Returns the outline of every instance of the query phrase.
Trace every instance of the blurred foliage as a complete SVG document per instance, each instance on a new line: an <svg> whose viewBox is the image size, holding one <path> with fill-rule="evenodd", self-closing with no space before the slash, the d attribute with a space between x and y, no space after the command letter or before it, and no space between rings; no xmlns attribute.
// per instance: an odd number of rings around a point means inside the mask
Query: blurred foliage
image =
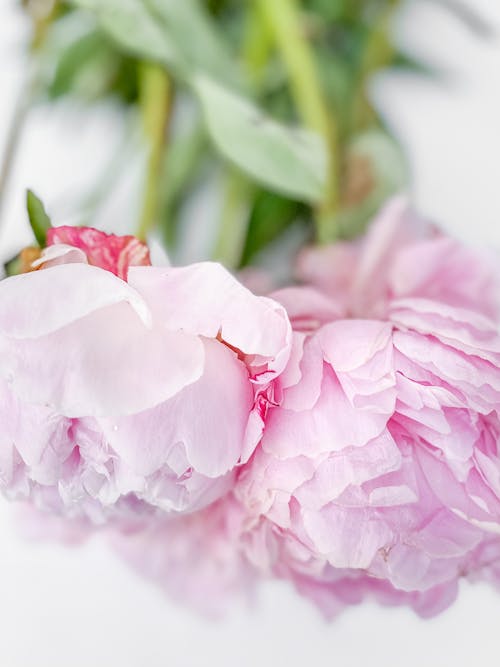
<svg viewBox="0 0 500 667"><path fill-rule="evenodd" d="M320 90L311 89L311 81L300 81L301 72L307 74L307 62L288 63L279 40L279 26L271 23L257 0L55 0L23 0L34 24L32 51L41 65L40 96L52 102L68 95L87 104L109 97L119 101L126 110L143 106L141 72L145 63L156 62L168 75L168 104L158 98L158 107L166 116L144 137L148 151L161 158L160 168L148 174L147 192L157 188L155 220L169 249L174 251L179 236L178 215L183 203L199 188L207 173L222 167L233 184L223 208L217 256L235 267L257 261L260 252L294 225L301 224L312 240L327 192L335 194L328 211L334 218L331 240L358 235L384 199L407 184L408 176L404 155L371 102L367 87L373 75L382 68L397 67L427 75L433 73L397 48L392 33L393 18L401 3L395 0L282 0L289 20L296 20L301 34L289 38L299 40L296 49L303 61L310 57L317 74ZM312 90L326 110L332 135L310 125L301 110L308 101L300 98L301 90ZM487 24L459 0L432 0L480 35L487 34ZM188 109L192 123L175 122ZM228 226L232 223L242 227L234 234ZM155 106L154 89L147 104Z"/></svg>
<svg viewBox="0 0 500 667"><path fill-rule="evenodd" d="M117 96L126 104L136 103L138 95L137 74L137 64L136 60L126 55L119 53L110 39L102 32L98 30L90 30L66 46L57 57L56 65L48 83L47 92L50 98L56 99L65 95L74 94L89 101L109 95Z"/></svg>
<svg viewBox="0 0 500 667"><path fill-rule="evenodd" d="M36 240L39 246L43 248L46 244L46 237L47 231L51 226L51 221L41 200L36 196L34 192L28 189L26 195L26 202L27 210L31 227Z"/></svg>

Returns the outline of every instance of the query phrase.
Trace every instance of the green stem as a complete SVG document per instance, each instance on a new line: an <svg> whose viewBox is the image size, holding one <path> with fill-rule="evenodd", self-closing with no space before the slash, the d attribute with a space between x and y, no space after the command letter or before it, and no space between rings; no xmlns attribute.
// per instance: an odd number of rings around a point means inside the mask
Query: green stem
<svg viewBox="0 0 500 667"><path fill-rule="evenodd" d="M299 113L306 125L323 137L327 148L328 162L326 187L324 196L316 211L316 226L318 240L323 243L334 241L338 234L336 219L339 202L339 180L338 131L337 124L325 98L315 64L313 52L303 33L299 5L297 0L256 0L273 36L288 73L292 94Z"/></svg>
<svg viewBox="0 0 500 667"><path fill-rule="evenodd" d="M245 70L254 88L257 92L261 92L262 85L265 77L265 73L273 43L269 28L266 20L264 20L258 4L250 3L245 16L245 22L243 39L242 58Z"/></svg>
<svg viewBox="0 0 500 667"><path fill-rule="evenodd" d="M60 4L59 0L52 0L44 3L42 2L28 4L28 11L31 15L33 20L34 30L31 42L31 49L34 54L42 48L45 43L50 26L58 14L60 8Z"/></svg>
<svg viewBox="0 0 500 667"><path fill-rule="evenodd" d="M224 175L225 181L224 200L221 213L217 237L212 257L230 268L235 269L240 266L248 232L252 204L251 197L253 188L248 178L235 168L227 167ZM256 96L260 94L272 45L272 37L267 25L262 19L260 9L257 4L249 4L245 19L242 53L242 61L248 77L251 82Z"/></svg>
<svg viewBox="0 0 500 667"><path fill-rule="evenodd" d="M233 167L226 172L226 186L224 194L224 201L220 221L219 232L213 255L214 259L222 263L229 268L236 269L240 264L245 243L250 213L250 196L251 186L247 178Z"/></svg>
<svg viewBox="0 0 500 667"><path fill-rule="evenodd" d="M382 9L367 38L357 77L358 82L354 89L355 95L352 116L352 125L355 132L361 131L377 122L378 116L370 101L367 88L371 78L377 71L391 64L395 54L395 47L392 41L390 32L392 20L400 0L390 0L387 6Z"/></svg>
<svg viewBox="0 0 500 667"><path fill-rule="evenodd" d="M178 240L179 222L179 209L182 205L184 197L189 194L192 186L203 169L208 151L206 131L198 117L191 129L186 135L178 135L172 138L169 144L168 154L165 164L167 178L163 178L163 184L161 196L162 236L169 251L175 256L176 244Z"/></svg>
<svg viewBox="0 0 500 667"><path fill-rule="evenodd" d="M137 233L138 238L145 240L158 221L159 206L161 193L161 184L165 153L167 134L171 114L173 93L171 80L166 72L161 66L151 63L142 63L140 67L140 103L143 119L144 132L147 139L149 153L147 161L146 178L143 195L142 208Z"/></svg>

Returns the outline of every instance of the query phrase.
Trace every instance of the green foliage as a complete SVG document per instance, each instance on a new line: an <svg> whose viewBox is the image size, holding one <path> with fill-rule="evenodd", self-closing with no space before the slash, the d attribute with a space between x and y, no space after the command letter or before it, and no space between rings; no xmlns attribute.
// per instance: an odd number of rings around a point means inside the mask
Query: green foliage
<svg viewBox="0 0 500 667"><path fill-rule="evenodd" d="M170 38L179 57L190 72L203 72L226 83L236 83L238 79L238 74L229 50L224 40L223 33L218 31L201 3L197 0L145 0L151 12L160 20L163 33Z"/></svg>
<svg viewBox="0 0 500 667"><path fill-rule="evenodd" d="M30 224L36 240L40 247L45 247L46 241L46 231L52 226L51 221L45 210L44 206L40 199L30 190L28 188L26 195L26 205Z"/></svg>
<svg viewBox="0 0 500 667"><path fill-rule="evenodd" d="M6 276L8 277L12 276L17 275L21 272L22 266L22 262L19 254L10 260L4 263L4 271Z"/></svg>
<svg viewBox="0 0 500 667"><path fill-rule="evenodd" d="M201 71L226 80L234 77L231 60L222 40L197 0L124 0L72 0L73 5L93 12L99 24L116 42L120 47L140 58L160 62L169 68L173 74L181 78L186 78L193 72Z"/></svg>
<svg viewBox="0 0 500 667"><path fill-rule="evenodd" d="M283 192L306 201L314 202L320 200L325 186L326 158L324 147L318 136L305 130L288 127L273 121L252 104L220 86L215 81L200 76L195 80L194 85L200 99L210 135L222 154L259 182L279 192Z"/></svg>
<svg viewBox="0 0 500 667"><path fill-rule="evenodd" d="M71 0L74 6L92 11L102 29L113 38L120 47L130 53L142 59L161 62L181 71L184 64L175 44L160 24L156 16L148 10L148 0L90 0Z"/></svg>
<svg viewBox="0 0 500 667"><path fill-rule="evenodd" d="M136 61L132 58L118 52L114 45L101 30L90 30L72 42L60 52L54 73L48 84L48 95L54 99L70 94L74 94L83 99L91 101L110 94L116 94L127 103L133 102L137 97Z"/></svg>
<svg viewBox="0 0 500 667"><path fill-rule="evenodd" d="M158 205L162 237L173 251L179 235L179 209L213 173L221 174L222 202L218 224L223 236L218 238L216 251L234 266L250 264L268 246L285 237L288 229L302 224L305 236L312 235L326 209L341 237L358 235L386 197L406 186L409 176L402 150L387 131L366 90L373 74L388 66L425 77L436 73L395 47L391 25L400 0L279 0L284 24L299 26L294 34L295 44L302 42L301 49L291 48L279 24L279 10L271 11L264 2L235 0L59 0L52 33L47 31L44 97L54 100L68 95L90 102L108 97L118 97L125 107L140 109L144 117L145 106L141 74L152 62L168 72L170 104L161 103L161 85L148 91L148 114L155 116L158 137L152 142L158 153L156 189L151 195ZM488 36L489 27L463 0L433 0L479 35ZM39 200L31 192L28 196L29 218L38 241L42 245L49 221ZM320 122L311 123L309 114L312 88L322 107ZM72 38L66 28L69 20L80 27Z"/></svg>
<svg viewBox="0 0 500 667"><path fill-rule="evenodd" d="M197 92L209 133L220 153L256 180L275 190L287 193L311 202L319 201L325 188L326 166L326 154L321 139L306 131L285 126L270 119L249 100L233 91L231 62L207 16L202 12L200 4L193 0L180 4L171 0L107 0L106 4L95 0L73 0L77 6L93 10L100 24L120 45L142 57L158 61L171 68L172 73L190 85Z"/></svg>
<svg viewBox="0 0 500 667"><path fill-rule="evenodd" d="M163 224L163 237L168 247L175 247L178 237L179 212L183 201L189 197L199 184L203 171L213 158L206 133L197 120L187 132L179 133L172 138L166 156L163 171L163 182L161 188L161 196L160 207Z"/></svg>
<svg viewBox="0 0 500 667"><path fill-rule="evenodd" d="M269 245L278 239L294 221L300 218L303 225L307 219L307 211L305 207L297 202L264 190L259 190L255 196L248 227L246 242L243 251L241 262L243 266L251 264L254 258ZM312 225L310 227L312 234Z"/></svg>

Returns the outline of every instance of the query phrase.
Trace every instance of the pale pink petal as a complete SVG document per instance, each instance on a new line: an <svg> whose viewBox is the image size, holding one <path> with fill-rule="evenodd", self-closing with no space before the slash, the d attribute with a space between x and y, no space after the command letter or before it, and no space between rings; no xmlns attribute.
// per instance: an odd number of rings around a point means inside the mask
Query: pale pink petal
<svg viewBox="0 0 500 667"><path fill-rule="evenodd" d="M125 415L141 411L164 401L201 376L204 362L204 350L200 339L191 335L146 328L133 309L126 303L118 304L102 308L51 333L32 339L25 338L16 340L0 336L0 372L10 383L13 391L25 401L46 406L68 417L88 416L92 415L111 416ZM23 330L19 324L16 332L27 333L28 314ZM57 270L51 269L39 274Z"/></svg>
<svg viewBox="0 0 500 667"><path fill-rule="evenodd" d="M169 330L180 330L212 338L219 338L242 354L256 382L267 382L284 369L290 355L291 337L290 323L282 306L265 297L257 297L245 288L219 264L207 262L182 268L155 268L151 269L131 268L129 272L129 282L145 299L155 313L155 322Z"/></svg>
<svg viewBox="0 0 500 667"><path fill-rule="evenodd" d="M142 320L144 326L151 326L151 313L149 307L138 292L110 273L98 268L79 263L56 266L50 269L19 275L0 281L0 335L16 339L33 339L53 332L105 307L125 302L138 320Z"/></svg>
<svg viewBox="0 0 500 667"><path fill-rule="evenodd" d="M342 317L344 313L342 307L331 298L327 297L317 290L309 287L288 287L273 292L270 296L285 307L289 318L292 323L294 331L314 331L322 325L333 321Z"/></svg>
<svg viewBox="0 0 500 667"><path fill-rule="evenodd" d="M32 268L49 268L60 264L79 263L83 263L87 264L87 257L83 251L70 245L60 244L58 245L50 246L44 249L40 257L32 263Z"/></svg>
<svg viewBox="0 0 500 667"><path fill-rule="evenodd" d="M209 477L215 477L225 474L237 464L241 456L247 422L253 406L253 394L251 386L247 381L248 373L243 363L238 360L234 352L217 342L205 339L203 343L205 354L203 373L199 379L177 393L167 401L142 413L113 420L99 420L108 441L113 448L138 474L149 475L165 465L175 468L174 458L179 447L185 451L185 466ZM186 470L179 470L180 476Z"/></svg>
<svg viewBox="0 0 500 667"><path fill-rule="evenodd" d="M319 511L303 510L304 527L312 543L319 553L327 558L328 562L335 567L342 568L354 568L365 569L369 567L378 551L391 540L391 533L388 527L371 511L364 509L349 509L331 504Z"/></svg>
<svg viewBox="0 0 500 667"><path fill-rule="evenodd" d="M293 493L303 507L310 509L318 509L335 500L351 485L359 486L369 480L377 478L389 472L399 469L402 457L398 447L388 431L360 448L347 448L341 451L333 453L316 467L314 475Z"/></svg>

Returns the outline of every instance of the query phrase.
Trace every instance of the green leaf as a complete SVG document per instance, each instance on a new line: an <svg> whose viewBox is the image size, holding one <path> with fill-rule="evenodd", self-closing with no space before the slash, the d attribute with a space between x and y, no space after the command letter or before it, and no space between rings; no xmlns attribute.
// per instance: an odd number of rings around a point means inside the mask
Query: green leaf
<svg viewBox="0 0 500 667"><path fill-rule="evenodd" d="M183 78L194 88L199 97L210 135L219 151L250 176L272 189L309 202L319 202L324 195L327 167L327 158L323 141L313 133L279 124L267 117L249 101L230 91L233 81L231 59L227 54L209 18L196 0L94 0L73 0L74 5L94 11L99 23L122 47L148 59L166 64L174 73Z"/></svg>
<svg viewBox="0 0 500 667"><path fill-rule="evenodd" d="M302 129L289 127L272 120L253 104L228 90L206 77L198 76L194 80L193 85L198 94L211 138L223 155L256 180L272 189L309 202L319 202L324 194L327 169L327 157L324 143L318 135Z"/></svg>
<svg viewBox="0 0 500 667"><path fill-rule="evenodd" d="M95 15L100 26L123 48L142 58L161 62L175 68L184 69L185 64L176 47L169 38L160 21L149 10L147 0L87 0L71 0L74 6L92 11Z"/></svg>
<svg viewBox="0 0 500 667"><path fill-rule="evenodd" d="M30 190L27 190L26 199L27 210L30 224L37 242L42 249L46 244L46 231L52 226L51 221L45 210L44 206L40 199Z"/></svg>
<svg viewBox="0 0 500 667"><path fill-rule="evenodd" d="M201 71L235 82L237 78L231 57L208 14L206 14L198 0L105 0L71 0L75 6L92 11L95 15L100 26L124 49L135 54L141 58L160 62L182 77L187 77L190 72Z"/></svg>
<svg viewBox="0 0 500 667"><path fill-rule="evenodd" d="M438 67L434 64L425 63L414 58L410 55L400 52L396 52L390 67L401 70L405 73L410 73L415 75L419 75L431 78L438 78L442 75Z"/></svg>
<svg viewBox="0 0 500 667"><path fill-rule="evenodd" d="M247 236L243 253L242 262L244 266L250 264L258 253L272 243L295 222L305 224L306 215L302 205L276 194L263 190L256 193L249 223Z"/></svg>
<svg viewBox="0 0 500 667"><path fill-rule="evenodd" d="M163 30L185 62L190 71L201 71L228 82L236 83L238 78L231 56L222 37L200 0L145 0L151 12L160 19Z"/></svg>
<svg viewBox="0 0 500 667"><path fill-rule="evenodd" d="M85 99L94 99L107 92L113 78L116 74L121 56L111 48L108 40L101 32L91 31L74 40L58 55L56 68L48 91L50 96L55 98L72 93L78 94Z"/></svg>
<svg viewBox="0 0 500 667"><path fill-rule="evenodd" d="M12 258L3 264L5 275L8 277L12 276L17 275L21 273L22 265L21 259L19 254Z"/></svg>

